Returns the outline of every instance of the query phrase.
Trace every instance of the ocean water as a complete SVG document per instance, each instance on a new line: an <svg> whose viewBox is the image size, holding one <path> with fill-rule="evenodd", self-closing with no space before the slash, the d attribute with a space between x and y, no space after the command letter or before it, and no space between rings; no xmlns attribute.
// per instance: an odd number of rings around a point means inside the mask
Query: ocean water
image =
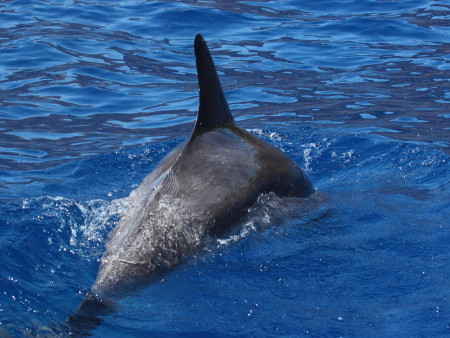
<svg viewBox="0 0 450 338"><path fill-rule="evenodd" d="M270 201L253 213L233 235L222 238L147 288L119 301L119 312L105 318L91 334L96 337L245 336L450 336L450 83L450 3L438 0L396 1L355 0L337 1L58 1L0 1L0 306L0 336L52 335L50 328L62 324L77 307L95 279L106 237L117 222L122 202L167 152L184 140L193 128L198 104L193 39L196 33L202 33L210 46L229 105L239 125L285 151L306 171L321 197L303 210L278 219Z"/></svg>

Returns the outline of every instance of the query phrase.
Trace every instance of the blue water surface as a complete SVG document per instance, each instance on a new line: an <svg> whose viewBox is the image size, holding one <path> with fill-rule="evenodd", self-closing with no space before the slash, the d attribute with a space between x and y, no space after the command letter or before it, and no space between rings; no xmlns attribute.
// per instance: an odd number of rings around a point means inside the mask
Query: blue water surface
<svg viewBox="0 0 450 338"><path fill-rule="evenodd" d="M450 155L450 3L438 0L410 1L353 0L339 1L58 1L1 1L0 6L0 286L0 336L46 335L73 313L95 279L107 233L116 225L123 201L167 152L183 141L191 131L196 116L198 90L192 43L196 33L202 33L211 49L230 107L239 125L285 151L304 169L318 191L318 198L307 207L279 220L271 208L259 209L246 223L266 223L265 229L247 226L213 244L150 286L119 301L119 312L106 318L91 335L99 337L176 336L445 336L450 334Z"/></svg>

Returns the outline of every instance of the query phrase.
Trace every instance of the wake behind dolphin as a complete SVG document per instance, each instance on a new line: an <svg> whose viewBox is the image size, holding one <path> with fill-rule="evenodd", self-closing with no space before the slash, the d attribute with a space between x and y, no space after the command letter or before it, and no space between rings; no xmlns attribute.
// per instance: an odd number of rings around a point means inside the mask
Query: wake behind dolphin
<svg viewBox="0 0 450 338"><path fill-rule="evenodd" d="M195 126L188 140L168 154L128 198L129 207L114 230L110 233L100 267L92 292L102 298L115 297L149 281L152 277L177 265L201 247L207 237L223 235L246 214L260 194L272 192L281 197L306 197L314 193L314 188L306 176L293 160L274 147L264 142L236 125L224 96L216 70L205 40L198 33L194 43L199 89L199 108Z"/></svg>

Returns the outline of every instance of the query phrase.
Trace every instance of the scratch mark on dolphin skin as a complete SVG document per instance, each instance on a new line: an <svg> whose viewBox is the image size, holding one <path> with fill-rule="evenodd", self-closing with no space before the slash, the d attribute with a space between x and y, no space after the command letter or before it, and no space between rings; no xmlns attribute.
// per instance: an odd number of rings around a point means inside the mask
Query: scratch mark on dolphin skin
<svg viewBox="0 0 450 338"><path fill-rule="evenodd" d="M201 190L203 189L210 183L214 180L215 176L214 175L212 176L205 182L193 187L193 190Z"/></svg>
<svg viewBox="0 0 450 338"><path fill-rule="evenodd" d="M169 247L165 247L164 249L169 252L173 253L174 254L178 254L178 251ZM172 244L171 242L170 244Z"/></svg>
<svg viewBox="0 0 450 338"><path fill-rule="evenodd" d="M144 262L137 262L121 259L116 259L116 261L123 263L129 264L132 265L145 265L148 263Z"/></svg>
<svg viewBox="0 0 450 338"><path fill-rule="evenodd" d="M178 192L179 188L179 183L177 177L171 172L169 172L167 176L167 183L165 187L165 192L171 195L175 195Z"/></svg>

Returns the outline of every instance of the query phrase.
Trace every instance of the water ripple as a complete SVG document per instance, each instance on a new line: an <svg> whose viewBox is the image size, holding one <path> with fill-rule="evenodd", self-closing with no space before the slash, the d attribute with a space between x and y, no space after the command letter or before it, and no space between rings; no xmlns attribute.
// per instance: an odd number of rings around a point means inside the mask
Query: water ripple
<svg viewBox="0 0 450 338"><path fill-rule="evenodd" d="M0 201L0 247L3 257L1 286L5 296L0 301L0 332L34 335L50 320L61 321L72 311L94 278L97 264L90 254L99 250L108 201L126 196L170 149L181 143L191 131L197 108L198 89L192 44L195 34L201 32L208 41L229 103L238 124L287 152L308 172L318 190L327 191L318 212L311 211L284 226L249 237L180 268L165 281L147 290L148 294L131 303L130 312L107 320L99 335L111 334L111 327L146 336L150 325L156 335L197 332L260 335L307 335L358 336L361 331L376 335L448 335L447 307L443 299L448 299L448 201L450 70L449 5L438 0L392 1L353 0L333 1L124 1L79 0L54 2L34 0L0 2Z"/></svg>

